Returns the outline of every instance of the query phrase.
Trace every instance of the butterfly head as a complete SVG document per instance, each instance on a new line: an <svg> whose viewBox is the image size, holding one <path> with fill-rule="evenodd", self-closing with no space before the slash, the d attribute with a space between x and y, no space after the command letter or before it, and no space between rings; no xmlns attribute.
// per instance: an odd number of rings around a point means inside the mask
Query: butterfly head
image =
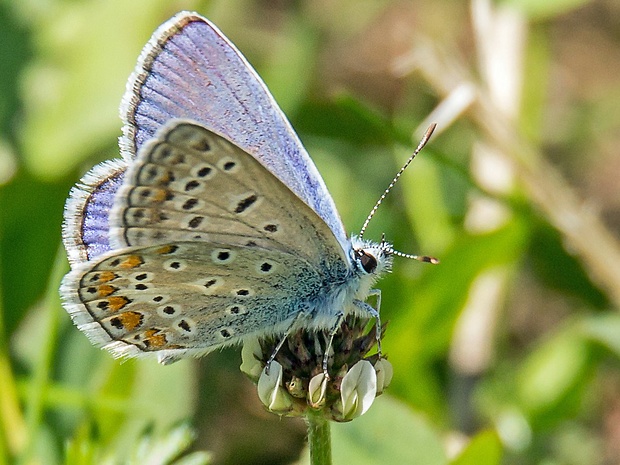
<svg viewBox="0 0 620 465"><path fill-rule="evenodd" d="M391 271L393 251L392 246L383 239L378 243L362 239L356 236L351 237L352 245L352 257L358 271L363 276L371 276L378 277L384 273Z"/></svg>

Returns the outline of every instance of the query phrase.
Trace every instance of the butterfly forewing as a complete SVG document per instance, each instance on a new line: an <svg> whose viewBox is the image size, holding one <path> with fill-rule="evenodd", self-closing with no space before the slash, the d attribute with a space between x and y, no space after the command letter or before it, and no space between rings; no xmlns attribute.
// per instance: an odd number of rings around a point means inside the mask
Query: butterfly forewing
<svg viewBox="0 0 620 465"><path fill-rule="evenodd" d="M142 51L136 68L129 80L121 107L121 114L125 122L121 144L121 150L125 158L132 159L163 125L176 118L191 119L221 134L255 157L271 171L278 174L283 182L316 212L329 226L340 243L345 246L347 239L345 231L333 201L318 171L283 113L259 76L237 48L207 19L195 13L181 12L158 28Z"/></svg>
<svg viewBox="0 0 620 465"><path fill-rule="evenodd" d="M338 267L345 267L348 259L329 227L300 199L254 158L224 138L196 124L178 120L169 124L140 153L128 171L111 216L112 243L117 247L150 245L175 241L195 241L223 243L245 247L257 247L284 251L321 266L326 262Z"/></svg>
<svg viewBox="0 0 620 465"><path fill-rule="evenodd" d="M172 119L184 118L196 121L230 140L257 159L283 182L325 221L343 248L348 249L348 240L332 199L312 161L263 82L237 48L206 18L191 12L181 12L158 28L142 51L135 70L129 80L121 106L124 128L120 143L123 159L99 165L89 172L71 192L66 205L63 238L72 265L95 258L111 249L108 227L108 215L122 178L125 166L136 158L138 152Z"/></svg>

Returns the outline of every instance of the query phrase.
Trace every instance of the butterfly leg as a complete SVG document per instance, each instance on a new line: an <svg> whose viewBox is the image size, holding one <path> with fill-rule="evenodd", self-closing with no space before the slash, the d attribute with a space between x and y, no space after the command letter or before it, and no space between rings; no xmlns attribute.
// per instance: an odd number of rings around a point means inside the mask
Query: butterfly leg
<svg viewBox="0 0 620 465"><path fill-rule="evenodd" d="M376 308L365 302L358 300L354 300L354 305L356 305L362 312L375 319L376 323L376 330L377 352L380 359L382 356L381 340L382 330L380 315L379 311L381 306L381 289L371 289L368 296L376 296Z"/></svg>
<svg viewBox="0 0 620 465"><path fill-rule="evenodd" d="M340 328L344 318L344 312L338 312L336 321L332 327L329 332L329 340L325 350L322 365L323 372L326 378L330 379L327 368L328 368L328 362L329 356L332 346L333 340Z"/></svg>
<svg viewBox="0 0 620 465"><path fill-rule="evenodd" d="M299 312L295 317L274 349L268 360L267 359L265 370L266 374L269 374L271 364L275 358L285 342L288 336L299 321L300 320L306 318L307 314L303 312Z"/></svg>

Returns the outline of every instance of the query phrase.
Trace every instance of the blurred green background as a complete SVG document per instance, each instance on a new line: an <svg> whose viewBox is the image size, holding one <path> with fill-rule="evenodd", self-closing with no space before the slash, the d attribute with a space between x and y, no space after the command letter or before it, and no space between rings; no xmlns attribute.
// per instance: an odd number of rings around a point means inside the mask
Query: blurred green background
<svg viewBox="0 0 620 465"><path fill-rule="evenodd" d="M198 361L183 361L165 368L152 361L120 363L90 345L60 306L57 287L68 266L60 241L63 203L70 187L95 163L118 156L118 104L141 49L157 26L181 9L194 9L214 21L254 65L293 124L326 180L349 232L356 233L374 203L408 155L431 119L440 129L379 210L366 237L379 239L383 231L399 250L440 257L437 267L396 258L393 273L381 281L383 320L389 323L383 347L395 369L393 384L364 417L332 428L335 463L378 464L613 464L620 463L620 32L620 3L613 0L400 1L378 0L232 0L210 1L150 0L0 0L0 464L102 463L104 457L145 463L145 451L168 444L173 456L186 445L169 432L179 421L189 420L196 437L189 449L211 451L214 464L303 464L304 422L265 413L252 384L239 373L239 349L224 350ZM142 452L136 450L145 431L153 436Z"/></svg>

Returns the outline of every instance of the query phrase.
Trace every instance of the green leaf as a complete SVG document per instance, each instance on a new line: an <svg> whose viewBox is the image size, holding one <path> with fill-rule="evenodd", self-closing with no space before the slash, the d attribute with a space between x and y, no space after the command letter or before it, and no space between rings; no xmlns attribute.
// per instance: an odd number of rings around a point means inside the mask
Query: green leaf
<svg viewBox="0 0 620 465"><path fill-rule="evenodd" d="M332 446L334 463L352 463L360 465L398 464L413 463L417 465L445 465L447 461L441 439L426 418L385 394L378 398L366 414L348 423L332 425Z"/></svg>
<svg viewBox="0 0 620 465"><path fill-rule="evenodd" d="M526 409L532 413L540 413L557 405L579 381L587 370L590 359L590 354L587 342L573 327L563 329L539 346L528 358L520 370L519 379L519 391L520 397Z"/></svg>
<svg viewBox="0 0 620 465"><path fill-rule="evenodd" d="M69 440L65 449L64 465L96 465L100 464L113 465L140 465L144 464L157 465L207 465L211 460L211 456L208 452L198 451L189 454L185 453L195 439L195 433L189 425L184 422L159 433L155 433L152 428L148 428L124 450L103 447L90 426L81 427L73 438Z"/></svg>
<svg viewBox="0 0 620 465"><path fill-rule="evenodd" d="M605 309L608 305L608 298L591 280L588 273L581 262L567 251L565 241L558 231L554 229L549 225L534 221L533 233L529 253L533 273L547 286L586 302L591 306Z"/></svg>
<svg viewBox="0 0 620 465"><path fill-rule="evenodd" d="M301 133L306 133L318 136L344 140L356 146L364 145L377 146L385 146L393 144L395 139L404 144L410 144L409 137L399 133L393 128L390 120L373 108L345 93L334 98L334 101L308 102L300 108L299 113L295 119L295 127Z"/></svg>
<svg viewBox="0 0 620 465"><path fill-rule="evenodd" d="M180 461L174 460L178 457L190 446L194 439L195 434L188 424L181 424L162 434L155 435L150 432L142 436L134 449L130 459L127 463L131 465L147 464L158 465L179 465L181 462L185 464L205 465L210 462L210 455L203 452L198 452L186 457Z"/></svg>
<svg viewBox="0 0 620 465"><path fill-rule="evenodd" d="M620 358L620 316L616 313L608 313L606 314L590 316L582 321L579 327L585 336L603 345Z"/></svg>
<svg viewBox="0 0 620 465"><path fill-rule="evenodd" d="M4 314L7 335L11 335L19 324L27 309L40 299L49 279L49 273L60 245L60 225L63 206L69 186L43 183L21 170L7 185L0 185L0 284L5 291L2 295L3 307L10 310Z"/></svg>
<svg viewBox="0 0 620 465"><path fill-rule="evenodd" d="M498 465L501 463L502 451L502 446L501 441L498 435L495 431L483 431L475 436L457 458L450 462L450 465Z"/></svg>

